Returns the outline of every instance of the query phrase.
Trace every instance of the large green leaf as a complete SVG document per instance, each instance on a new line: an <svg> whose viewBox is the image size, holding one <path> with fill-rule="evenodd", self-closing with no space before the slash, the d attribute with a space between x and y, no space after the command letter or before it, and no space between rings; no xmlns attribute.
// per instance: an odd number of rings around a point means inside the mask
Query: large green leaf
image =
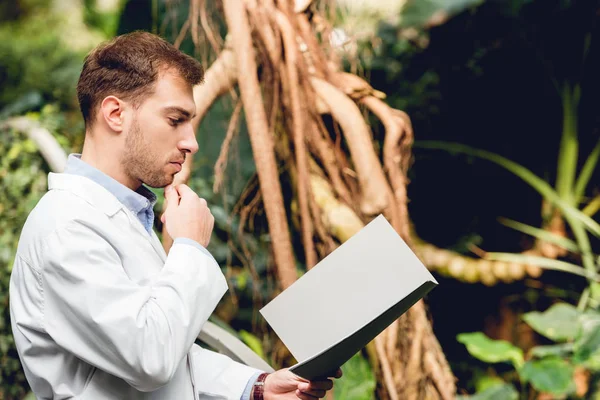
<svg viewBox="0 0 600 400"><path fill-rule="evenodd" d="M519 348L504 340L495 340L491 339L481 332L474 332L470 333L462 333L457 336L457 340L465 345L471 355L481 360L489 363L510 362L517 368L523 364L524 360L523 351Z"/></svg>
<svg viewBox="0 0 600 400"><path fill-rule="evenodd" d="M571 393L575 390L575 385L573 379L574 367L566 361L559 358L553 357L539 360L527 361L519 371L519 375L524 382L530 382L533 387L538 391L547 392L558 395L563 395Z"/></svg>
<svg viewBox="0 0 600 400"><path fill-rule="evenodd" d="M600 369L600 314L591 310L580 317L579 322L581 329L574 346L574 352L573 361L578 364L582 364L592 369Z"/></svg>
<svg viewBox="0 0 600 400"><path fill-rule="evenodd" d="M541 194L547 200L558 207L565 216L581 221L590 232L599 237L600 237L600 224L560 197L556 191L545 181L523 166L513 161L494 153L487 151L473 148L462 144L456 143L436 141L418 141L413 144L413 148L419 148L443 150L452 153L460 153L484 159L492 162L508 170L520 178Z"/></svg>
<svg viewBox="0 0 600 400"><path fill-rule="evenodd" d="M367 360L358 353L342 366L343 376L339 379L335 379L333 392L335 400L370 400L374 399L374 392L376 383L374 374Z"/></svg>
<svg viewBox="0 0 600 400"><path fill-rule="evenodd" d="M523 318L534 330L548 338L557 341L566 341L574 339L578 332L578 321L581 314L576 307L566 303L558 303L553 305L544 312L530 312L525 314Z"/></svg>
<svg viewBox="0 0 600 400"><path fill-rule="evenodd" d="M518 400L518 393L514 387L510 384L504 383L498 383L494 385L489 387L483 391L470 396L457 396L456 399L459 400Z"/></svg>
<svg viewBox="0 0 600 400"><path fill-rule="evenodd" d="M531 349L530 353L532 357L541 358L552 356L559 357L566 357L573 353L574 347L574 343L568 342L554 345L536 346Z"/></svg>

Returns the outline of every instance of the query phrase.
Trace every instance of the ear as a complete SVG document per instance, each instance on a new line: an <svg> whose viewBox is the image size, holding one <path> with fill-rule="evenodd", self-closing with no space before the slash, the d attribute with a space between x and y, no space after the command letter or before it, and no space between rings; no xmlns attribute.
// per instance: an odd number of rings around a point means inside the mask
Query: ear
<svg viewBox="0 0 600 400"><path fill-rule="evenodd" d="M100 113L106 124L114 131L119 133L123 132L124 102L118 98L114 96L107 96L102 102L100 108Z"/></svg>

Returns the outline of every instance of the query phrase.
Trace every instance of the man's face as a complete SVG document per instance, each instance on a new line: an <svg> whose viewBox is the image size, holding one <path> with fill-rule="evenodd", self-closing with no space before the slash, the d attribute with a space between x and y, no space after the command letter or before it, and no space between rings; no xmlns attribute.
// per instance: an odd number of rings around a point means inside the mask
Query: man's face
<svg viewBox="0 0 600 400"><path fill-rule="evenodd" d="M174 73L167 72L160 74L155 86L154 93L145 99L139 107L133 114L133 118L126 133L122 163L127 174L133 179L155 188L164 187L172 183L175 174L179 172L187 154L192 154L199 150L191 120L195 113L195 107L192 86L183 79Z"/></svg>

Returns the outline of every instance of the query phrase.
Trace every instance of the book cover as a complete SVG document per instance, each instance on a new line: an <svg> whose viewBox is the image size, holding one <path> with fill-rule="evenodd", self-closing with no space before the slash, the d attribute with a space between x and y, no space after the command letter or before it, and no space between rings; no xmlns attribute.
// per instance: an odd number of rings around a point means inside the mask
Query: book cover
<svg viewBox="0 0 600 400"><path fill-rule="evenodd" d="M290 351L298 363L289 369L296 374L307 379L329 376L438 284L431 274L383 216L379 215L260 310L261 314Z"/></svg>

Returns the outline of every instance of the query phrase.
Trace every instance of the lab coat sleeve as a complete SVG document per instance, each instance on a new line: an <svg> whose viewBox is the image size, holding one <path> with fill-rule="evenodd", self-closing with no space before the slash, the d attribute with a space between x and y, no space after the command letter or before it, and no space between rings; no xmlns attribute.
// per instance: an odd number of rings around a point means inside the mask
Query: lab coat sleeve
<svg viewBox="0 0 600 400"><path fill-rule="evenodd" d="M44 249L45 260L42 271L44 329L59 345L88 363L125 380L139 391L152 391L168 383L193 344L199 332L227 289L226 281L216 261L193 246L177 243L171 248L164 267L149 286L138 285L125 274L116 251L95 228L82 222L72 222L47 237Z"/></svg>
<svg viewBox="0 0 600 400"><path fill-rule="evenodd" d="M191 350L192 371L196 392L200 394L200 398L213 398L237 400L244 400L242 396L251 378L262 371L245 365L232 360L228 356L211 351L194 344Z"/></svg>

